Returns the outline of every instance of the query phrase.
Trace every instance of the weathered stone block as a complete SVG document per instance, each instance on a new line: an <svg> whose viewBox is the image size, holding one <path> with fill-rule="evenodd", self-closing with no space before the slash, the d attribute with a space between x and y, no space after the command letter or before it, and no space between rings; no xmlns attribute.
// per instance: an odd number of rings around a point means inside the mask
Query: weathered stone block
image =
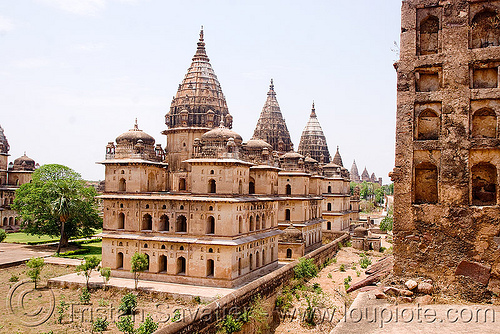
<svg viewBox="0 0 500 334"><path fill-rule="evenodd" d="M458 266L455 272L455 275L460 275L469 277L480 284L487 285L490 277L491 266L482 264L477 262L473 262L465 260L463 260Z"/></svg>

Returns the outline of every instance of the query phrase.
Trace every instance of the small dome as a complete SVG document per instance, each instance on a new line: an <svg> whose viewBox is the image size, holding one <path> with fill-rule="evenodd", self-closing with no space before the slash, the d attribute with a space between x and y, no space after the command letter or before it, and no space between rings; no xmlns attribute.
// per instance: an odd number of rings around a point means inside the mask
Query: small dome
<svg viewBox="0 0 500 334"><path fill-rule="evenodd" d="M307 163L318 163L318 161L310 157L306 157L304 161Z"/></svg>
<svg viewBox="0 0 500 334"><path fill-rule="evenodd" d="M27 156L25 152L24 155L14 160L14 166L18 166L27 165L33 166L35 165L35 161Z"/></svg>
<svg viewBox="0 0 500 334"><path fill-rule="evenodd" d="M296 152L295 152L291 151L293 152L288 152L281 156L281 158L288 159L297 159L304 158L304 156Z"/></svg>
<svg viewBox="0 0 500 334"><path fill-rule="evenodd" d="M143 143L147 144L154 145L155 141L155 139L151 136L144 132L138 128L137 119L136 120L136 124L135 122L134 128L120 135L116 138L116 143L119 144L124 143L131 142L135 144L136 143L141 139Z"/></svg>
<svg viewBox="0 0 500 334"><path fill-rule="evenodd" d="M261 149L265 148L272 149L272 145L271 145L265 141L260 139L256 139L252 138L246 143L246 147L251 148L257 149Z"/></svg>
<svg viewBox="0 0 500 334"><path fill-rule="evenodd" d="M322 167L325 169L326 168L343 168L343 167L332 162Z"/></svg>
<svg viewBox="0 0 500 334"><path fill-rule="evenodd" d="M368 230L365 228L361 226L354 228L354 236L359 237L364 237L368 235Z"/></svg>
<svg viewBox="0 0 500 334"><path fill-rule="evenodd" d="M242 141L242 137L239 134L232 130L225 127L223 123L223 121L222 120L220 126L209 131L205 133L201 136L202 140L207 141L225 141L231 139L229 138L233 138L236 144L241 145Z"/></svg>

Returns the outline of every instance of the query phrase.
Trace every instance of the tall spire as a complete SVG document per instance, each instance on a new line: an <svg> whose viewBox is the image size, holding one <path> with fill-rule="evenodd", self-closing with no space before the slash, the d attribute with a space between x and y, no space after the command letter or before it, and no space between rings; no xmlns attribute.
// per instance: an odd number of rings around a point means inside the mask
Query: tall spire
<svg viewBox="0 0 500 334"><path fill-rule="evenodd" d="M323 163L330 163L330 155L326 139L316 114L315 111L315 105L313 101L310 117L302 133L298 149L298 153L299 153L305 156L310 155L314 159L320 162L323 155Z"/></svg>
<svg viewBox="0 0 500 334"><path fill-rule="evenodd" d="M280 109L276 96L273 79L272 78L267 95L267 98L254 131L253 138L263 140L270 144L273 148L273 150L280 152L287 152L293 150L293 144L291 141L290 135Z"/></svg>
<svg viewBox="0 0 500 334"><path fill-rule="evenodd" d="M165 122L169 128L186 127L194 127L213 128L218 126L223 115L225 118L225 126L232 129L232 117L229 113L224 95L217 77L210 63L205 49L204 30L202 25L199 35L199 40L197 43L197 48L189 68L172 101L170 109L166 116Z"/></svg>
<svg viewBox="0 0 500 334"><path fill-rule="evenodd" d="M360 182L360 178L357 166L355 161L354 159L350 172L351 180L354 182L358 183Z"/></svg>
<svg viewBox="0 0 500 334"><path fill-rule="evenodd" d="M333 159L333 163L337 164L338 165L343 167L343 164L341 156L339 152L339 146L337 146L337 149L335 155Z"/></svg>

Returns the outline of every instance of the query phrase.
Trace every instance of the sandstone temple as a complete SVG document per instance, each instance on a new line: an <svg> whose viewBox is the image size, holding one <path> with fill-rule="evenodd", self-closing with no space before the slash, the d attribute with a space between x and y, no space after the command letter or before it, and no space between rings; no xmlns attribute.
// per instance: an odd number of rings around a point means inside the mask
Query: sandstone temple
<svg viewBox="0 0 500 334"><path fill-rule="evenodd" d="M348 230L350 223L358 220L359 197L350 197L349 172L344 166L338 149L332 162L327 144L313 105L310 118L302 134L298 152L293 151L293 144L276 97L275 85L272 81L252 138L246 141L232 129L233 117L229 112L221 86L207 56L202 30L191 64L172 101L170 109L165 117L167 143L165 149L139 127L137 120L130 130L120 135L106 146L106 159L101 162L105 167L105 191L101 197L104 211L103 242L103 266L112 267L114 276L130 277L130 259L135 252L145 253L149 259L149 268L142 278L162 281L225 287L238 286L277 268L279 260L293 260L320 246L323 238L331 233Z"/></svg>
<svg viewBox="0 0 500 334"><path fill-rule="evenodd" d="M500 64L500 1L467 1L407 0L402 2L401 44L400 59L395 65L397 72L397 125L395 170L392 174L395 191L394 241L395 273L405 276L419 275L431 278L447 289L456 289L473 300L479 300L489 293L500 293L500 216L498 191L500 160L498 122L500 111L498 68Z"/></svg>

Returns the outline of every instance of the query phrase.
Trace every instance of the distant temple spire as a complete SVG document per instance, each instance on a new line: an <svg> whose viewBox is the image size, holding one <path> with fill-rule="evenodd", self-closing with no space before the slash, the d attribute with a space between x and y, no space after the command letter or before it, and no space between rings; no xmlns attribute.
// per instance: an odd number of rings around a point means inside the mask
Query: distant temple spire
<svg viewBox="0 0 500 334"><path fill-rule="evenodd" d="M302 133L298 149L298 153L299 153L305 156L309 156L319 162L330 163L330 154L328 148L327 141L315 112L315 105L313 101L310 117Z"/></svg>
<svg viewBox="0 0 500 334"><path fill-rule="evenodd" d="M335 163L335 164L343 167L343 162L341 156L339 152L339 146L337 146L337 149L335 155L333 159L333 163Z"/></svg>

